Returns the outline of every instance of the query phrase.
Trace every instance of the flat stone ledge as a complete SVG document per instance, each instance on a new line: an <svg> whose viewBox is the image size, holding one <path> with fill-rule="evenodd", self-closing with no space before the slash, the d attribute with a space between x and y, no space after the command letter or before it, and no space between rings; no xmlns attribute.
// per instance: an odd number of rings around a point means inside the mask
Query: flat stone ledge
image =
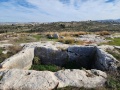
<svg viewBox="0 0 120 90"><path fill-rule="evenodd" d="M50 90L56 87L60 88L62 87L71 86L80 87L91 88L100 87L104 85L106 81L107 76L106 73L103 72L98 70L78 70L74 69L72 70L68 69L64 70L61 70L57 72L43 71L26 70L14 69L10 69L12 70L8 70L0 71L0 78L1 76L0 85L0 90L11 90L9 89L18 90Z"/></svg>

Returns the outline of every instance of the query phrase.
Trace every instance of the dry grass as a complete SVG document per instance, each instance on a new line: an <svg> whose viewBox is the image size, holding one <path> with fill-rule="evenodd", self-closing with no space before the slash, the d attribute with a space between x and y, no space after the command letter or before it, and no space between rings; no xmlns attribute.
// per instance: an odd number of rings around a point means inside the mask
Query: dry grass
<svg viewBox="0 0 120 90"><path fill-rule="evenodd" d="M88 34L85 32L60 32L60 34L59 32L60 36L76 36Z"/></svg>
<svg viewBox="0 0 120 90"><path fill-rule="evenodd" d="M4 36L2 34L0 37L0 41L3 40L5 40Z"/></svg>
<svg viewBox="0 0 120 90"><path fill-rule="evenodd" d="M86 32L81 32L83 31L79 32L57 32L60 36L75 36L84 35L88 33ZM48 35L52 35L56 33L56 32L45 32L41 34Z"/></svg>
<svg viewBox="0 0 120 90"><path fill-rule="evenodd" d="M15 46L11 46L4 48L0 48L1 49L0 52L0 64L2 62L6 59L12 56L22 50L22 47L17 45L13 45ZM7 50L9 51L5 54L4 54L1 52L5 50Z"/></svg>
<svg viewBox="0 0 120 90"><path fill-rule="evenodd" d="M85 42L78 40L73 39L75 38L68 37L64 39L59 39L58 42L61 42L65 44L74 44L83 45L84 43Z"/></svg>
<svg viewBox="0 0 120 90"><path fill-rule="evenodd" d="M106 31L102 31L100 32L96 32L97 35L101 35L102 36L106 35L110 35L110 32Z"/></svg>
<svg viewBox="0 0 120 90"><path fill-rule="evenodd" d="M15 46L10 46L6 49L8 50L14 54L15 54L22 50L22 47L18 45L13 45Z"/></svg>

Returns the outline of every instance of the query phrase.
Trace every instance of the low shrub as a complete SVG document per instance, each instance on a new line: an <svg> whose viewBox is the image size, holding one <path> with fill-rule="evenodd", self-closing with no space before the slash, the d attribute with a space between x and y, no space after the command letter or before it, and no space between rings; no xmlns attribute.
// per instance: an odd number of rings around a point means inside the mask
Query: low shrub
<svg viewBox="0 0 120 90"><path fill-rule="evenodd" d="M61 42L67 44L72 44L76 41L75 40L70 38L71 39L59 39L58 42Z"/></svg>
<svg viewBox="0 0 120 90"><path fill-rule="evenodd" d="M77 40L76 40L73 38L67 38L63 39L59 39L58 42L61 42L65 44L81 44L79 45L83 44L83 41Z"/></svg>
<svg viewBox="0 0 120 90"><path fill-rule="evenodd" d="M106 51L110 54L114 56L117 60L120 60L120 51L116 50L117 49L111 50L107 49Z"/></svg>
<svg viewBox="0 0 120 90"><path fill-rule="evenodd" d="M112 90L120 90L120 71L118 70L116 71L111 71L107 72L108 77L107 80L106 84L106 88Z"/></svg>
<svg viewBox="0 0 120 90"><path fill-rule="evenodd" d="M0 48L0 54L2 54L2 51L5 49L1 48Z"/></svg>
<svg viewBox="0 0 120 90"><path fill-rule="evenodd" d="M34 57L33 62L34 65L40 65L41 63L40 58L38 57Z"/></svg>
<svg viewBox="0 0 120 90"><path fill-rule="evenodd" d="M98 32L95 34L103 36L106 35L110 35L110 32L106 31L100 31L102 32Z"/></svg>

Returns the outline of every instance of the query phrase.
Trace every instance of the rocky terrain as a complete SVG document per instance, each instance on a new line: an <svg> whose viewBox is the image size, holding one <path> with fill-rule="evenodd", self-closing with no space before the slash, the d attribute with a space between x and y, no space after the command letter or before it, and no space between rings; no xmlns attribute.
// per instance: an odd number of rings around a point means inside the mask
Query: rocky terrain
<svg viewBox="0 0 120 90"><path fill-rule="evenodd" d="M26 43L20 44L23 48L20 52L5 60L1 63L0 76L0 89L5 90L11 89L16 90L49 90L53 89L57 87L58 88L69 86L81 87L88 88L93 88L100 87L104 86L106 81L107 81L107 76L105 72L102 71L109 71L107 70L115 71L117 68L118 63L119 65L119 61L116 59L110 54L106 52L107 48L112 50L116 47L112 46L90 46L72 45L64 44L57 42L48 41L46 42L42 42ZM33 63L33 61L34 57L38 57L40 61L43 65L47 65L52 64L63 67L66 63L72 62L76 62L75 64L80 67L87 68L82 70L78 69L64 69L56 72L44 71L39 71L29 70Z"/></svg>
<svg viewBox="0 0 120 90"><path fill-rule="evenodd" d="M106 31L97 33L81 32L57 32L35 33L14 33L16 32L0 34L0 90L55 90L64 90L64 88L69 88L66 90L71 90L72 86L74 90L78 90L82 88L87 89L92 89L99 90L98 88L107 90L108 89L119 89L120 87L119 83L120 79L119 80L120 72L119 74L120 62L120 34L118 33L112 34L109 32Z"/></svg>

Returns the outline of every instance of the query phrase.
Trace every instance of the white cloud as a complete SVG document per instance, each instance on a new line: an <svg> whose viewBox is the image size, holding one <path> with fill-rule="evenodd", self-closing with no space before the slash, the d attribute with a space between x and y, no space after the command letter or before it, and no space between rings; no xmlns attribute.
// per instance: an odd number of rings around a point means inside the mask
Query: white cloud
<svg viewBox="0 0 120 90"><path fill-rule="evenodd" d="M115 19L120 18L120 9L119 11L120 5L120 0L116 0L113 2L106 3L106 0L70 0L70 4L64 4L58 0L26 0L27 2L36 7L37 8L29 8L21 6L16 6L14 2L14 0L11 0L11 1L0 4L0 8L1 12L0 17L0 21L24 21L22 22L28 21L32 22L33 21L45 22L62 21L73 21L88 20L92 20L109 19Z"/></svg>

